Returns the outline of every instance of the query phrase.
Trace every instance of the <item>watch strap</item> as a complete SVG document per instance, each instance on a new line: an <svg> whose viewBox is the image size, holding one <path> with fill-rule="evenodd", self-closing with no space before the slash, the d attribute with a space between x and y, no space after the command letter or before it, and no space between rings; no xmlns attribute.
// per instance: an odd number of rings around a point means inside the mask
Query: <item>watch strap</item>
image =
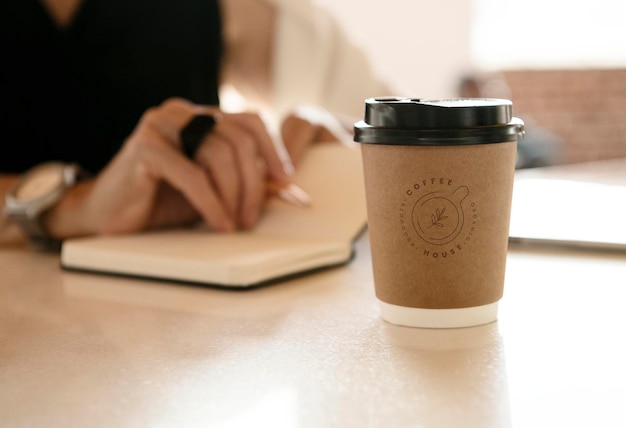
<svg viewBox="0 0 626 428"><path fill-rule="evenodd" d="M5 208L5 212L22 230L27 237L31 246L39 250L46 251L60 251L62 240L51 236L42 222L42 218L48 210L52 208L62 197L65 192L83 178L85 174L77 164L64 164L62 171L63 177L61 187L54 190L44 201L41 206L35 207L20 206L10 195L11 191L7 197ZM27 177L31 170L24 175ZM19 182L15 187L19 186Z"/></svg>
<svg viewBox="0 0 626 428"><path fill-rule="evenodd" d="M12 220L17 223L28 238L30 245L37 250L55 252L60 251L63 240L51 237L42 223L41 216L35 218L31 218L24 213L18 213L11 216Z"/></svg>

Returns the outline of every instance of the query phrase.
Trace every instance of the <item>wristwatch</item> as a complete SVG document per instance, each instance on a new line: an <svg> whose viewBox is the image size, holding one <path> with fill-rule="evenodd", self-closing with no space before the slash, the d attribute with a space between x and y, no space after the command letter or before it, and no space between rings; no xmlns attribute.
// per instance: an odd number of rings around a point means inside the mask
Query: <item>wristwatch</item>
<svg viewBox="0 0 626 428"><path fill-rule="evenodd" d="M6 216L16 222L22 229L34 247L41 250L59 250L61 241L50 236L42 222L42 215L58 202L66 191L77 183L80 175L80 169L77 165L58 162L48 162L37 166L27 171L24 175L6 194L4 212Z"/></svg>

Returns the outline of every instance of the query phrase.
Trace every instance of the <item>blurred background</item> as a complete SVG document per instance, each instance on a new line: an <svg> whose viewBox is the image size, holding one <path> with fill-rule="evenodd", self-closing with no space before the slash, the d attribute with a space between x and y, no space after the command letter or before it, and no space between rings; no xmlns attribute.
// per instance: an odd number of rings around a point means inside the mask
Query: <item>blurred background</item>
<svg viewBox="0 0 626 428"><path fill-rule="evenodd" d="M562 0L446 0L437 2L422 0L315 0L338 20L352 39L365 50L376 71L390 80L398 95L431 98L459 96L461 80L470 76L476 79L484 96L506 96L514 101L514 115L524 118L530 129L538 129L559 146L558 155L552 158L552 163L573 163L626 156L626 26L622 25L626 14L626 3L622 0L596 0L592 2L575 2Z"/></svg>

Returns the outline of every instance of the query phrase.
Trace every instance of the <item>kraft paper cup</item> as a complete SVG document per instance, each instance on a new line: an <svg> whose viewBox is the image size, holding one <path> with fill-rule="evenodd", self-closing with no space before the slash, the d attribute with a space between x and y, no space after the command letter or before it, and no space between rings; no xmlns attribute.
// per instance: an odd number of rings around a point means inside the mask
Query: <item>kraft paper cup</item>
<svg viewBox="0 0 626 428"><path fill-rule="evenodd" d="M481 99L423 100L404 98L367 99L365 119L355 125L355 141L361 143L375 288L383 319L395 324L428 328L452 328L474 326L497 320L498 301L502 298L508 241L508 233L517 140L523 136L523 123L512 116L512 103L507 100Z"/></svg>

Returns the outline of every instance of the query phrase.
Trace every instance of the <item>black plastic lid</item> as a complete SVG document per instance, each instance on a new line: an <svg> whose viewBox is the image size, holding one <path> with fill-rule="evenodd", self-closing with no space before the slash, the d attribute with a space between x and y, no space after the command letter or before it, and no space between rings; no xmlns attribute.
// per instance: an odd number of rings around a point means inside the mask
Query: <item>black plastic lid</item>
<svg viewBox="0 0 626 428"><path fill-rule="evenodd" d="M501 99L459 99L425 100L409 98L372 98L366 100L365 119L355 124L355 141L361 143L404 145L457 145L495 143L514 141L523 138L524 130L523 123L520 119L512 117L512 101Z"/></svg>

